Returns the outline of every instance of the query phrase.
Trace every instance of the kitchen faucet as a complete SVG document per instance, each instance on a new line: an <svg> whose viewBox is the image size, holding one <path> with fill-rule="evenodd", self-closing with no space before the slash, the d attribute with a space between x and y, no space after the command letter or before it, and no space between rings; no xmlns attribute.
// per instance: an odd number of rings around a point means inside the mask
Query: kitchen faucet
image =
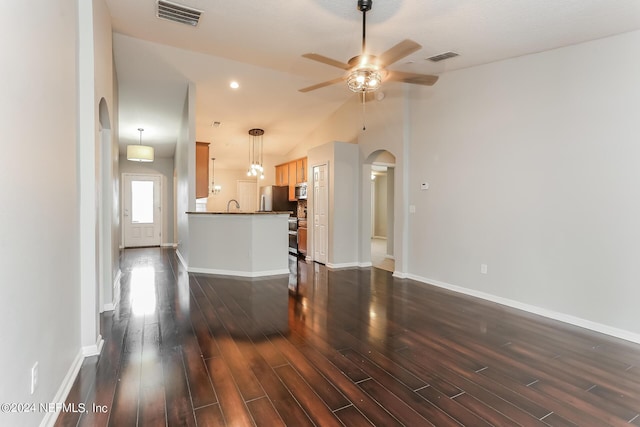
<svg viewBox="0 0 640 427"><path fill-rule="evenodd" d="M237 200L233 199L230 199L227 205L227 212L229 212L230 208L230 206L231 202L235 202L236 208L236 209L240 210L240 206Z"/></svg>

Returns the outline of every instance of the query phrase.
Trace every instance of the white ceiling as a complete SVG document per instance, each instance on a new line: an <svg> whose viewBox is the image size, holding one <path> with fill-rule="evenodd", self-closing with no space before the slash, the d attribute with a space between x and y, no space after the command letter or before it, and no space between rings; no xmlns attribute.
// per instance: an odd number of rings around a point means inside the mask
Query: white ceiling
<svg viewBox="0 0 640 427"><path fill-rule="evenodd" d="M221 0L176 0L177 3L203 11L199 26L192 27L158 19L155 15L156 0L106 0L112 16L115 62L119 88L119 122L121 147L139 140L138 127L144 127L143 143L155 146L157 157L173 156L188 82L196 84L196 140L212 143L211 152L218 168L245 168L248 155L248 129L256 127L264 128L265 155L284 156L352 95L344 85L340 84L307 93L297 92L300 88L342 76L340 69L302 58L303 53L317 53L343 62L360 53L362 14L356 8L357 0L295 0L291 1ZM445 76L446 72L640 29L640 0L373 0L373 9L367 13L367 49L379 54L404 39L413 39L424 48L393 65L390 69ZM454 50L461 56L436 64L425 60L428 56ZM227 85L236 79L242 87L234 91ZM223 123L218 129L211 126L214 120Z"/></svg>

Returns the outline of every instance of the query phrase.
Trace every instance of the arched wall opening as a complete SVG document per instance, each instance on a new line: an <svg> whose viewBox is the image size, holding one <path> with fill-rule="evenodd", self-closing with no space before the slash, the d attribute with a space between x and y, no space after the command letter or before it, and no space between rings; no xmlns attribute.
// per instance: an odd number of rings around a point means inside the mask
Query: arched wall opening
<svg viewBox="0 0 640 427"><path fill-rule="evenodd" d="M395 176L396 156L386 150L376 150L367 156L363 164L363 202L362 209L363 235L362 259L361 265L369 265L392 272L395 270L395 189Z"/></svg>

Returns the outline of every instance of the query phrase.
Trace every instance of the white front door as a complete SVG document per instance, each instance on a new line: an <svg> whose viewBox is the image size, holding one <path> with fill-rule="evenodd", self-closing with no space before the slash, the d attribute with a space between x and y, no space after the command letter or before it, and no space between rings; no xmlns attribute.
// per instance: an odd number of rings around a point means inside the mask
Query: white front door
<svg viewBox="0 0 640 427"><path fill-rule="evenodd" d="M327 263L328 226L328 170L328 166L326 164L313 167L313 208L314 230L313 239L314 261L325 264Z"/></svg>
<svg viewBox="0 0 640 427"><path fill-rule="evenodd" d="M160 246L161 241L161 177L156 175L123 174L124 190L123 217L124 228L124 247Z"/></svg>

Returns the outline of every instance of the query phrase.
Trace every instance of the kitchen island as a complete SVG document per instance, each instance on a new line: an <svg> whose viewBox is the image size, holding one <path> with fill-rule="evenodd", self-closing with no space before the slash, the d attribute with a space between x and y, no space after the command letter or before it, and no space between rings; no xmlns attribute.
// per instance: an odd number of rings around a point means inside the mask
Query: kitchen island
<svg viewBox="0 0 640 427"><path fill-rule="evenodd" d="M189 220L189 243L188 272L250 277L257 277L288 274L288 218L292 212L187 212Z"/></svg>

